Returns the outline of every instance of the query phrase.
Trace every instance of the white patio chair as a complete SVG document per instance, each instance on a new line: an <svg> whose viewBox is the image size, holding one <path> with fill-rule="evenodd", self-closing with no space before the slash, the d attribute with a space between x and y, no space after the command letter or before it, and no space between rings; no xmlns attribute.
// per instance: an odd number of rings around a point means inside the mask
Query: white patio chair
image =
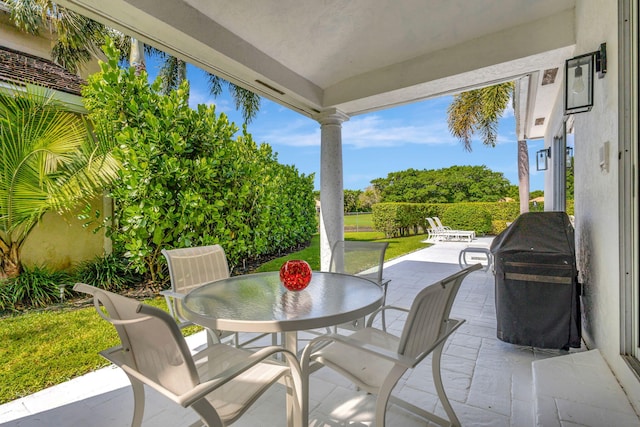
<svg viewBox="0 0 640 427"><path fill-rule="evenodd" d="M383 277L384 258L388 244L387 242L347 241L337 241L332 248L330 263L330 272L335 272L356 275L366 278L378 284L383 290L383 305L385 304L388 284L391 281ZM363 328L365 319L363 318L344 324L338 325L339 327L354 330ZM386 320L383 312L381 319L384 331L386 329Z"/></svg>
<svg viewBox="0 0 640 427"><path fill-rule="evenodd" d="M156 390L169 399L185 408L189 407L196 411L205 425L220 427L229 425L234 422L268 389L277 382L283 382L293 404L287 418L299 425L301 417L301 384L300 369L294 354L282 348L274 346L266 347L254 353L224 344L213 344L202 351L192 355L178 326L172 317L161 309L146 305L132 299L78 282L73 290L93 295L97 314L115 326L122 344L99 353L104 357L124 370L131 383L134 397L134 412L131 427L140 426L144 415L144 385ZM272 357L280 353L284 362L278 362Z"/></svg>
<svg viewBox="0 0 640 427"><path fill-rule="evenodd" d="M455 231L456 233L460 233L461 236L471 236L472 239L476 237L475 231L471 230L454 230L450 227L448 226L444 226L442 222L439 218L440 217L433 217L433 219L436 223L436 224L441 230L446 231Z"/></svg>
<svg viewBox="0 0 640 427"><path fill-rule="evenodd" d="M205 284L213 282L230 277L230 272L225 252L221 245L216 245L171 249L163 249L162 253L167 262L171 284L171 290L164 290L159 293L164 295L171 314L181 328L194 324L184 317L181 301L189 292ZM246 345L264 336L265 334L254 337L240 344L238 333L223 331L213 331L208 329L208 343L220 342L226 338L233 339L234 344L238 347ZM272 334L272 345L277 344L276 334Z"/></svg>
<svg viewBox="0 0 640 427"><path fill-rule="evenodd" d="M435 220L436 216L432 218L426 218L430 226L428 239L439 241L445 240L466 241L471 242L475 236L475 231L453 230L442 226L437 224Z"/></svg>
<svg viewBox="0 0 640 427"><path fill-rule="evenodd" d="M429 229L427 230L428 234L428 240L439 241L446 238L447 236L443 229L438 226L435 222L433 218L427 217L426 219L429 224Z"/></svg>
<svg viewBox="0 0 640 427"><path fill-rule="evenodd" d="M450 318L450 311L461 283L468 274L482 268L482 264L475 264L425 288L416 296L410 310L389 306L382 307L369 318L366 328L359 330L348 336L333 334L315 338L304 349L301 359L304 389L304 414L308 405L309 374L322 366L328 367L343 375L365 392L376 395L375 425L381 427L385 425L386 408L389 401L419 416L437 424L459 426L459 421L445 393L440 370L441 357L445 341L464 321ZM397 382L407 370L415 367L431 353L433 378L438 396L447 415L448 420L391 395ZM384 331L371 327L375 314L385 310L400 310L408 313L402 334L398 337ZM302 420L305 426L307 420Z"/></svg>

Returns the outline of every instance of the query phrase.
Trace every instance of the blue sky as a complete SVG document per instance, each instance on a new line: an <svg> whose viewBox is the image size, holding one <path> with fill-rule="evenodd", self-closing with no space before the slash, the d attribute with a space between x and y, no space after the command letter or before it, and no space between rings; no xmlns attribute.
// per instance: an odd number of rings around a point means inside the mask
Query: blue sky
<svg viewBox="0 0 640 427"><path fill-rule="evenodd" d="M438 169L458 165L484 165L493 171L500 172L514 185L518 184L517 165L517 143L513 110L507 110L500 121L497 147L485 147L479 139L474 139L472 152L465 151L461 143L450 135L447 126L446 111L452 97L438 98L353 117L343 124L342 132L344 179L344 188L352 190L365 189L373 179L386 177L388 173L409 169ZM257 143L267 142L277 154L280 163L295 165L299 172L306 174L315 173L315 186L319 191L320 149L320 126L318 122L266 99L262 98L260 110L256 118L248 125L248 129ZM191 84L190 104L194 106L200 103L215 104L217 113L224 113L241 128L242 118L227 93L215 98L210 95L201 71L190 67L187 74ZM528 142L530 162L530 190L544 190L544 172L537 172L535 165L535 152L543 147L543 140L532 140ZM153 76L157 71L154 64L148 64L148 73Z"/></svg>

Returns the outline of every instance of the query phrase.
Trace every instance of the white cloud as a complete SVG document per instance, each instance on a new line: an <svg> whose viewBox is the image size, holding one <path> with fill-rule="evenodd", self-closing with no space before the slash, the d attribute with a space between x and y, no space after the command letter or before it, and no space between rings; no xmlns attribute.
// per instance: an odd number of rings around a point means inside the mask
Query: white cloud
<svg viewBox="0 0 640 427"><path fill-rule="evenodd" d="M194 87L191 86L189 96L189 104L191 108L195 108L197 105L202 104L210 105L211 104L216 104L215 99L207 92L201 91Z"/></svg>
<svg viewBox="0 0 640 427"><path fill-rule="evenodd" d="M271 145L281 145L297 147L320 146L320 127L318 123L309 119L299 118L299 119L279 121L270 124L269 129L251 129L255 140L267 143ZM278 126L277 128L271 128L272 124Z"/></svg>
<svg viewBox="0 0 640 427"><path fill-rule="evenodd" d="M355 118L343 124L343 145L349 145L359 148L382 147L390 147L409 144L431 145L450 144L456 144L457 140L449 135L446 123L439 121L425 122L419 125L400 124L395 120L384 120L377 114Z"/></svg>
<svg viewBox="0 0 640 427"><path fill-rule="evenodd" d="M351 146L357 148L390 147L412 144L433 145L447 144L453 145L458 143L456 139L450 136L446 124L438 121L416 125L401 124L396 120L386 120L377 114L353 118L342 125L342 138L343 146ZM271 128L266 130L258 129L251 130L257 139L273 145L300 146L319 146L321 137L319 124L308 119L301 119L287 122L276 129Z"/></svg>

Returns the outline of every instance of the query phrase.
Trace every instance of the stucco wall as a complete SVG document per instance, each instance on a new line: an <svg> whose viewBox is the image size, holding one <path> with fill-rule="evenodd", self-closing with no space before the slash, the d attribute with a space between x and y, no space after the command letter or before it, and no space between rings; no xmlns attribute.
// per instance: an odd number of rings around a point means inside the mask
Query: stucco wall
<svg viewBox="0 0 640 427"><path fill-rule="evenodd" d="M576 55L596 51L601 43L606 42L608 71L603 79L594 78L594 106L590 112L575 114L575 145L574 150L576 242L577 258L580 279L584 286L583 303L583 335L590 348L598 348L628 394L637 411L640 407L640 384L620 356L620 263L618 179L618 82L618 5L616 1L596 0L576 2ZM609 143L610 166L608 171L601 170L599 163L599 152L605 142Z"/></svg>
<svg viewBox="0 0 640 427"><path fill-rule="evenodd" d="M55 269L67 269L81 261L90 259L105 252L105 239L104 232L93 233L94 227L83 227L84 221L77 219L78 212L74 212L62 215L54 213L45 214L40 224L37 225L25 242L22 251L22 263L27 266L42 265ZM92 211L105 212L102 197L92 202Z"/></svg>

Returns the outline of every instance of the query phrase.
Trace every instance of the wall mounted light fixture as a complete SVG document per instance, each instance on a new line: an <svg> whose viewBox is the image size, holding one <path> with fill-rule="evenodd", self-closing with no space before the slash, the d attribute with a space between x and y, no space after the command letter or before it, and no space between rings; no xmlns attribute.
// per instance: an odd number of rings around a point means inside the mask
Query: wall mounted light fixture
<svg viewBox="0 0 640 427"><path fill-rule="evenodd" d="M573 161L572 163L573 157L573 147L567 146L565 149L566 168L571 168L573 165Z"/></svg>
<svg viewBox="0 0 640 427"><path fill-rule="evenodd" d="M549 148L538 150L536 153L536 170L538 171L547 170L548 168L548 159L551 158L551 149L549 146Z"/></svg>
<svg viewBox="0 0 640 427"><path fill-rule="evenodd" d="M593 105L593 87L594 69L598 74L598 78L603 78L607 71L606 48L606 43L602 43L598 51L585 54L566 60L565 65L565 81L564 90L565 114L571 114L589 111Z"/></svg>

